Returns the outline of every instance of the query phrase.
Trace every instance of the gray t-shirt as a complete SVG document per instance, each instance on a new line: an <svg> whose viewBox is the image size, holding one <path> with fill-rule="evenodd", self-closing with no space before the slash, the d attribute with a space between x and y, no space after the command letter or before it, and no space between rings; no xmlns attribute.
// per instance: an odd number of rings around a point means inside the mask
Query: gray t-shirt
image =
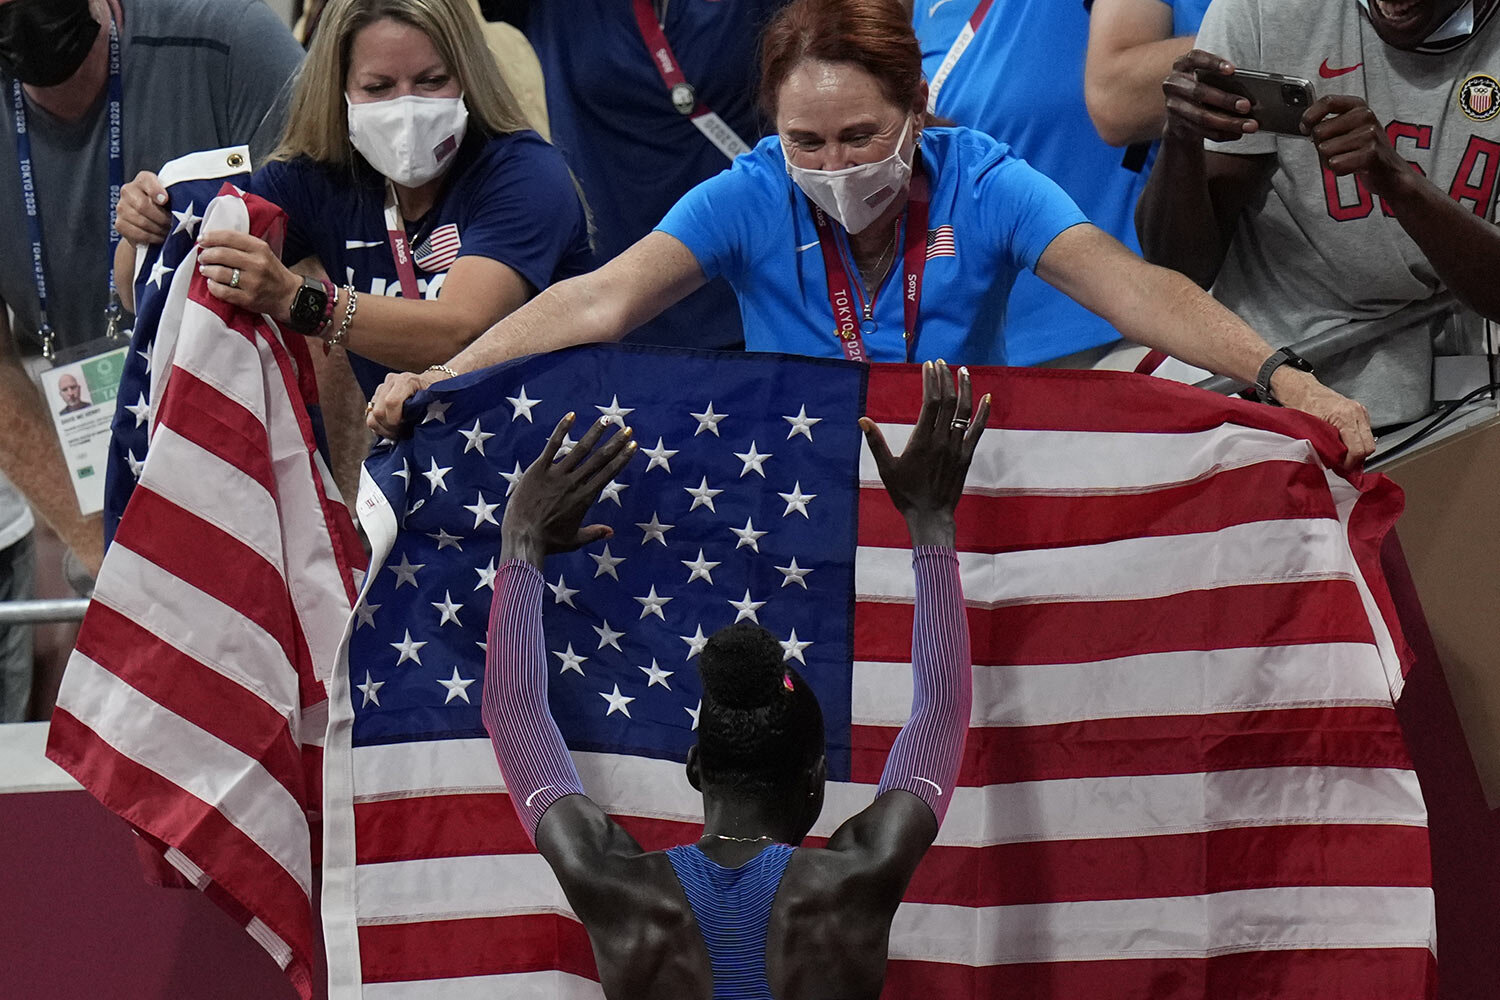
<svg viewBox="0 0 1500 1000"><path fill-rule="evenodd" d="M1326 176L1309 139L1260 133L1229 143L1206 142L1207 149L1232 154L1275 154L1278 161L1267 192L1247 207L1212 293L1278 347L1353 324L1378 323L1395 331L1322 364L1319 375L1326 383L1366 404L1376 427L1415 419L1431 409L1432 339L1456 304L1419 247L1355 178ZM1486 80L1500 73L1500 19L1493 20L1460 49L1437 56L1394 49L1382 42L1355 0L1214 0L1199 30L1197 45L1238 65L1312 80L1318 96L1348 94L1363 97L1394 139L1396 151L1419 167L1431 181L1485 219L1493 219L1500 155L1500 105L1500 93L1485 95Z"/></svg>
<svg viewBox="0 0 1500 1000"><path fill-rule="evenodd" d="M122 130L125 181L188 152L249 143L256 162L277 142L302 52L288 28L262 0L121 0ZM50 319L61 349L102 336L108 295L109 243L108 114L104 97L81 121L65 123L28 102L28 120L43 241ZM13 333L23 353L36 353L39 313L26 217L20 188L11 79L0 73L0 298L13 312ZM15 494L0 488L0 534L19 517Z"/></svg>

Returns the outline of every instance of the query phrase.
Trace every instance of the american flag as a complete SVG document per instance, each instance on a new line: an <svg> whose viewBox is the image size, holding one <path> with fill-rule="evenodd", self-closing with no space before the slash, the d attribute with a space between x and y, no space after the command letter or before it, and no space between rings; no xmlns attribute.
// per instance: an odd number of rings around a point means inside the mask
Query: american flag
<svg viewBox="0 0 1500 1000"><path fill-rule="evenodd" d="M887 997L1424 997L1433 982L1433 919L1425 809L1394 715L1403 667L1376 553L1401 504L1385 479L1329 471L1339 446L1330 429L1305 417L1131 375L999 369L974 372L996 403L959 512L959 543L975 658L975 705L959 792L893 926ZM374 564L330 692L324 908L332 998L598 997L590 943L511 810L480 717L484 636L506 493L565 411L626 419L643 449L592 512L616 536L548 563L544 621L552 675L551 704L589 792L650 850L696 839L702 804L681 770L700 702L694 656L714 629L751 616L775 634L820 695L828 727L830 788L812 844L870 801L889 747L910 708L911 573L905 528L883 492L854 420L868 411L899 450L920 405L917 369L759 355L715 355L598 346L539 357L447 381L413 401L414 436L371 457L358 509L374 547Z"/></svg>
<svg viewBox="0 0 1500 1000"><path fill-rule="evenodd" d="M176 268L194 246L205 209L226 181L243 187L251 175L248 147L244 146L191 153L165 164L157 176L170 196L166 206L173 220L166 241L138 251L134 287L136 320L117 397L116 411L112 421L103 516L107 544L112 539L139 476L147 453L151 394L152 354L156 333Z"/></svg>
<svg viewBox="0 0 1500 1000"><path fill-rule="evenodd" d="M926 259L930 260L939 257L956 257L956 248L954 238L954 231L952 225L944 225L928 231L926 249Z"/></svg>
<svg viewBox="0 0 1500 1000"><path fill-rule="evenodd" d="M155 353L157 400L150 422L151 447L105 560L52 716L47 755L163 851L166 863L225 908L273 957L304 997L312 996L316 933L310 895L320 844L322 745L327 716L325 685L354 596L351 568L363 558L354 528L317 449L306 408L316 395L305 340L215 300L194 270L195 251L188 253L165 312ZM226 194L205 208L203 225L266 234L282 221L279 209L224 186Z"/></svg>
<svg viewBox="0 0 1500 1000"><path fill-rule="evenodd" d="M438 227L413 250L413 259L417 266L427 273L435 273L447 270L457 258L462 245L457 224L446 224Z"/></svg>

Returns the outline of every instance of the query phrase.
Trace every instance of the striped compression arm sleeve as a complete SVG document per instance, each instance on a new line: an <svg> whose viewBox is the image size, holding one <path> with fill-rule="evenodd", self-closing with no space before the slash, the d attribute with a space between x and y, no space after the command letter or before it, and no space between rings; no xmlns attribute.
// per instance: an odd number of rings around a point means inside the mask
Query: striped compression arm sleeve
<svg viewBox="0 0 1500 1000"><path fill-rule="evenodd" d="M923 799L931 807L940 827L953 795L969 723L972 700L972 666L969 636L956 551L949 547L923 546L914 548L913 561L916 579L912 648L914 688L911 716L894 741L876 795L892 789L903 789Z"/></svg>
<svg viewBox="0 0 1500 1000"><path fill-rule="evenodd" d="M579 777L548 705L548 680L542 624L542 600L545 583L540 571L525 561L509 560L497 571L487 639L487 660L481 714L514 807L534 845L536 828L551 803L567 795L584 793Z"/></svg>

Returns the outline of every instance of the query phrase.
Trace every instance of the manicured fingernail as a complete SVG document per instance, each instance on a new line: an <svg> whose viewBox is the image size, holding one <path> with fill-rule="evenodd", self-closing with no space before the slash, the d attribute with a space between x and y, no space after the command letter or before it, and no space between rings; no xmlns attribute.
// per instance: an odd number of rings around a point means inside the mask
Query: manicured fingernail
<svg viewBox="0 0 1500 1000"><path fill-rule="evenodd" d="M572 422L575 418L575 413L572 411L567 412L563 418L565 421Z"/></svg>
<svg viewBox="0 0 1500 1000"><path fill-rule="evenodd" d="M623 433L626 438L629 438L633 436L633 428L626 426L624 429Z"/></svg>
<svg viewBox="0 0 1500 1000"><path fill-rule="evenodd" d="M164 205L168 200L168 196L164 193L159 193L156 197L156 202L160 205Z"/></svg>
<svg viewBox="0 0 1500 1000"><path fill-rule="evenodd" d="M626 447L627 453L633 453L638 450L638 443L631 441Z"/></svg>
<svg viewBox="0 0 1500 1000"><path fill-rule="evenodd" d="M964 376L967 377L969 374L968 370L966 366L960 366L959 373Z"/></svg>

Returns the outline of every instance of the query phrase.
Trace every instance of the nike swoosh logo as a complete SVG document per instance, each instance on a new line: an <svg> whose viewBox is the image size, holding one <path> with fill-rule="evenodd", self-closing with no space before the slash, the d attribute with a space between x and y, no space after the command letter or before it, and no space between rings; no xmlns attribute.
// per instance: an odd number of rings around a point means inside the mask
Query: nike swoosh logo
<svg viewBox="0 0 1500 1000"><path fill-rule="evenodd" d="M544 791L554 788L556 786L550 784L536 790L527 797L525 801L525 807L530 808L534 799Z"/></svg>
<svg viewBox="0 0 1500 1000"><path fill-rule="evenodd" d="M1325 79L1332 79L1350 73L1362 67L1363 62L1343 68L1330 68L1326 57L1319 69L1319 75Z"/></svg>
<svg viewBox="0 0 1500 1000"><path fill-rule="evenodd" d="M796 252L800 253L819 245L819 241L815 241L796 247Z"/></svg>
<svg viewBox="0 0 1500 1000"><path fill-rule="evenodd" d="M921 781L932 786L939 795L943 794L943 788L936 783L923 777L914 775L915 780Z"/></svg>
<svg viewBox="0 0 1500 1000"><path fill-rule="evenodd" d="M346 240L346 250L365 248L384 246L384 241L370 241Z"/></svg>
<svg viewBox="0 0 1500 1000"><path fill-rule="evenodd" d="M929 6L927 17L932 18L937 10L946 3L951 2L951 0L935 0L937 1Z"/></svg>

